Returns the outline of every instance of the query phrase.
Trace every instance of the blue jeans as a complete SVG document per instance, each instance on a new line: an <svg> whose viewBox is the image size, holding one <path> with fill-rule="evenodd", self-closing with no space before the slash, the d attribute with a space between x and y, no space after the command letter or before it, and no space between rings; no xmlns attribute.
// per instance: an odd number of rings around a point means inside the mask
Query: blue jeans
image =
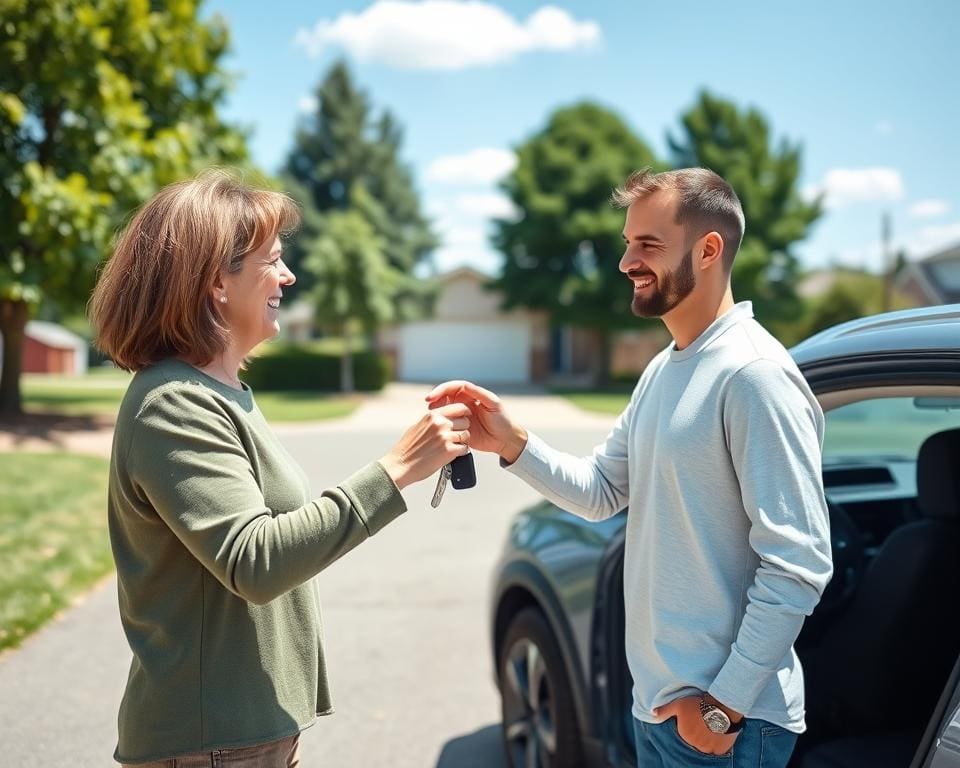
<svg viewBox="0 0 960 768"><path fill-rule="evenodd" d="M797 735L763 720L747 719L730 753L720 756L708 755L695 750L679 737L675 718L656 724L645 723L634 719L638 768L761 768L785 768L795 746Z"/></svg>

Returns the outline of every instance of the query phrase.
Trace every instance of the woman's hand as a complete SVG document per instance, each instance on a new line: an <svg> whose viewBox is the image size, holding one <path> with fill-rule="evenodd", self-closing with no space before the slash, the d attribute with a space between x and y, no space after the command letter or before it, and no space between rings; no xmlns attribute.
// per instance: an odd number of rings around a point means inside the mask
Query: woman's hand
<svg viewBox="0 0 960 768"><path fill-rule="evenodd" d="M464 403L470 407L473 430L472 446L477 450L496 453L509 463L514 463L528 442L526 430L513 422L504 409L500 398L492 392L467 381L448 381L436 387L427 395L426 399L431 409L444 407L446 403Z"/></svg>
<svg viewBox="0 0 960 768"><path fill-rule="evenodd" d="M399 489L428 477L458 456L464 455L469 451L470 433L470 408L462 403L453 403L429 411L404 433L398 442L380 461Z"/></svg>

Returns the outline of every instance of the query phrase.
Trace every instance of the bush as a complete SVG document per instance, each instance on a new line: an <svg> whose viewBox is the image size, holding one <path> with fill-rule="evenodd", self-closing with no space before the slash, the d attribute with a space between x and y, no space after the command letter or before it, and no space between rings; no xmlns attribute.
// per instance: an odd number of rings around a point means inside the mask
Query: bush
<svg viewBox="0 0 960 768"><path fill-rule="evenodd" d="M255 391L317 390L339 391L341 359L338 355L316 351L308 347L291 345L269 347L262 355L251 360L243 378ZM379 391L390 378L391 373L388 359L374 352L367 351L354 353L353 358L354 384L358 391Z"/></svg>

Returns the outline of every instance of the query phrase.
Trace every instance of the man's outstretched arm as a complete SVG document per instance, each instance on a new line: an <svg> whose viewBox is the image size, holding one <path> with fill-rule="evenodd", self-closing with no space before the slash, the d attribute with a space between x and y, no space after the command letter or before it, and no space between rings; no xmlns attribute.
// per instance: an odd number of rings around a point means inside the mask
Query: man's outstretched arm
<svg viewBox="0 0 960 768"><path fill-rule="evenodd" d="M626 506L629 496L627 460L627 433L632 403L620 417L603 444L597 447L592 456L581 458L556 450L512 419L495 393L466 381L451 381L440 385L427 395L428 406L434 408L450 403L464 403L471 408L471 446L478 450L496 453L500 456L502 465L559 506L586 519L599 520L612 516Z"/></svg>

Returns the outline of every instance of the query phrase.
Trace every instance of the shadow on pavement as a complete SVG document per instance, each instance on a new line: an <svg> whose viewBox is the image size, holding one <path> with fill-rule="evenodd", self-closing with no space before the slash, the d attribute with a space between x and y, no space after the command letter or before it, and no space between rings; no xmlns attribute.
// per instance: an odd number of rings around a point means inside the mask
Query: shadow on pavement
<svg viewBox="0 0 960 768"><path fill-rule="evenodd" d="M441 751L436 768L506 768L507 764L504 755L501 727L498 723L483 728L470 734L454 738L447 742Z"/></svg>
<svg viewBox="0 0 960 768"><path fill-rule="evenodd" d="M15 445L28 440L38 440L57 445L61 445L63 436L73 433L87 432L111 428L115 420L106 415L70 415L43 413L26 413L14 416L0 416L0 432L6 433L7 439Z"/></svg>

